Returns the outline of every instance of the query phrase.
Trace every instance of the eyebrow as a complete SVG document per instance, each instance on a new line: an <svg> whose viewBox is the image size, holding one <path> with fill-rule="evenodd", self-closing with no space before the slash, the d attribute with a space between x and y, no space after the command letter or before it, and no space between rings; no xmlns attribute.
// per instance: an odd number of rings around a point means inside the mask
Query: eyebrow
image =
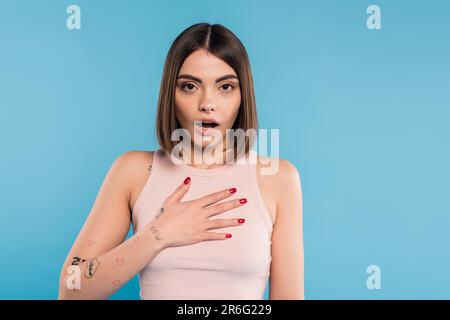
<svg viewBox="0 0 450 320"><path fill-rule="evenodd" d="M202 83L202 80L192 75L186 74L182 74L177 77L177 81L179 79L186 79L198 82L198 83ZM218 83L224 80L232 79L237 80L238 80L238 77L235 75L230 74L221 77L215 80L215 83Z"/></svg>

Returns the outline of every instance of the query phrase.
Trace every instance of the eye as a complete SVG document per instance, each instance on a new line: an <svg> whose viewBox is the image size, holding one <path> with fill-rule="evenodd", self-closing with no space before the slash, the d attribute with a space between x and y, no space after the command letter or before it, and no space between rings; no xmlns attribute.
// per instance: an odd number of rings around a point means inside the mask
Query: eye
<svg viewBox="0 0 450 320"><path fill-rule="evenodd" d="M180 86L180 87L183 91L190 92L195 91L193 90L197 87L194 84L190 83L182 83Z"/></svg>
<svg viewBox="0 0 450 320"><path fill-rule="evenodd" d="M235 87L231 84L227 83L225 85L224 83L221 87L222 90L226 92L232 91L234 88Z"/></svg>

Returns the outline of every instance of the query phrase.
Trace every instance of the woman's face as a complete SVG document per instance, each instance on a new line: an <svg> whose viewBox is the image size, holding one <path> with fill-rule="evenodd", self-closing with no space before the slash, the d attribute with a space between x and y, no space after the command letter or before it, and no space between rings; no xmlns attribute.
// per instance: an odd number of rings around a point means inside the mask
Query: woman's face
<svg viewBox="0 0 450 320"><path fill-rule="evenodd" d="M215 130L219 130L225 139L226 130L231 128L237 116L241 101L241 95L238 77L235 71L226 63L212 54L203 49L194 52L186 58L182 66L178 75L175 96L175 112L178 122L183 128L188 130L191 136L191 140L198 145L205 147L210 143L208 139L210 135L214 134ZM206 127L207 125L199 123L203 128L195 125L194 121L211 121L218 124L211 129ZM213 140L213 145L219 142ZM195 139L196 137L204 140Z"/></svg>

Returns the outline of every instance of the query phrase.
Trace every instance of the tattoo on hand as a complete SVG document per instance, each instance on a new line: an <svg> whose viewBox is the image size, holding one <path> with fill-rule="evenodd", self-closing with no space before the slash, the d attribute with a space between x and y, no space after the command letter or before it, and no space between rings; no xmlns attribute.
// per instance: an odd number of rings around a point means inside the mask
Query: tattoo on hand
<svg viewBox="0 0 450 320"><path fill-rule="evenodd" d="M157 241L161 243L162 242L164 241L164 237L163 239L157 227L155 226L151 226L151 228L150 228L154 237Z"/></svg>
<svg viewBox="0 0 450 320"><path fill-rule="evenodd" d="M84 275L87 279L89 279L93 277L98 269L100 265L100 263L98 259L96 258L92 258L94 259L89 260L86 267Z"/></svg>
<svg viewBox="0 0 450 320"><path fill-rule="evenodd" d="M79 257L75 256L74 258L73 256L73 260L71 264L74 265L80 265L78 264L82 263L86 261L86 259L83 259Z"/></svg>

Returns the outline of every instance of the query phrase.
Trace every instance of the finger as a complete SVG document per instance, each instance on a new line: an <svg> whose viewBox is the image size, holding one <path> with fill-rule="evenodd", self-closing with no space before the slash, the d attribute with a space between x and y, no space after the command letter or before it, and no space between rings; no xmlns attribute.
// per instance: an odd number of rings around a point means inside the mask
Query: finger
<svg viewBox="0 0 450 320"><path fill-rule="evenodd" d="M232 235L228 233L221 233L205 232L204 240L224 240L228 239L232 237Z"/></svg>
<svg viewBox="0 0 450 320"><path fill-rule="evenodd" d="M191 179L190 177L186 177L185 179L169 197L167 198L167 202L169 203L173 203L180 202L181 200L184 196L189 190L191 183Z"/></svg>
<svg viewBox="0 0 450 320"><path fill-rule="evenodd" d="M196 200L194 200L198 203L203 207L213 204L232 195L236 192L236 188L231 188L229 189L228 189L212 193Z"/></svg>
<svg viewBox="0 0 450 320"><path fill-rule="evenodd" d="M235 199L220 203L207 208L204 208L204 211L207 217L211 217L211 216L219 214L244 205L247 201L244 197L243 199Z"/></svg>
<svg viewBox="0 0 450 320"><path fill-rule="evenodd" d="M217 219L208 221L207 230L223 228L236 226L241 225L245 222L245 219L239 218L237 218L233 219Z"/></svg>

